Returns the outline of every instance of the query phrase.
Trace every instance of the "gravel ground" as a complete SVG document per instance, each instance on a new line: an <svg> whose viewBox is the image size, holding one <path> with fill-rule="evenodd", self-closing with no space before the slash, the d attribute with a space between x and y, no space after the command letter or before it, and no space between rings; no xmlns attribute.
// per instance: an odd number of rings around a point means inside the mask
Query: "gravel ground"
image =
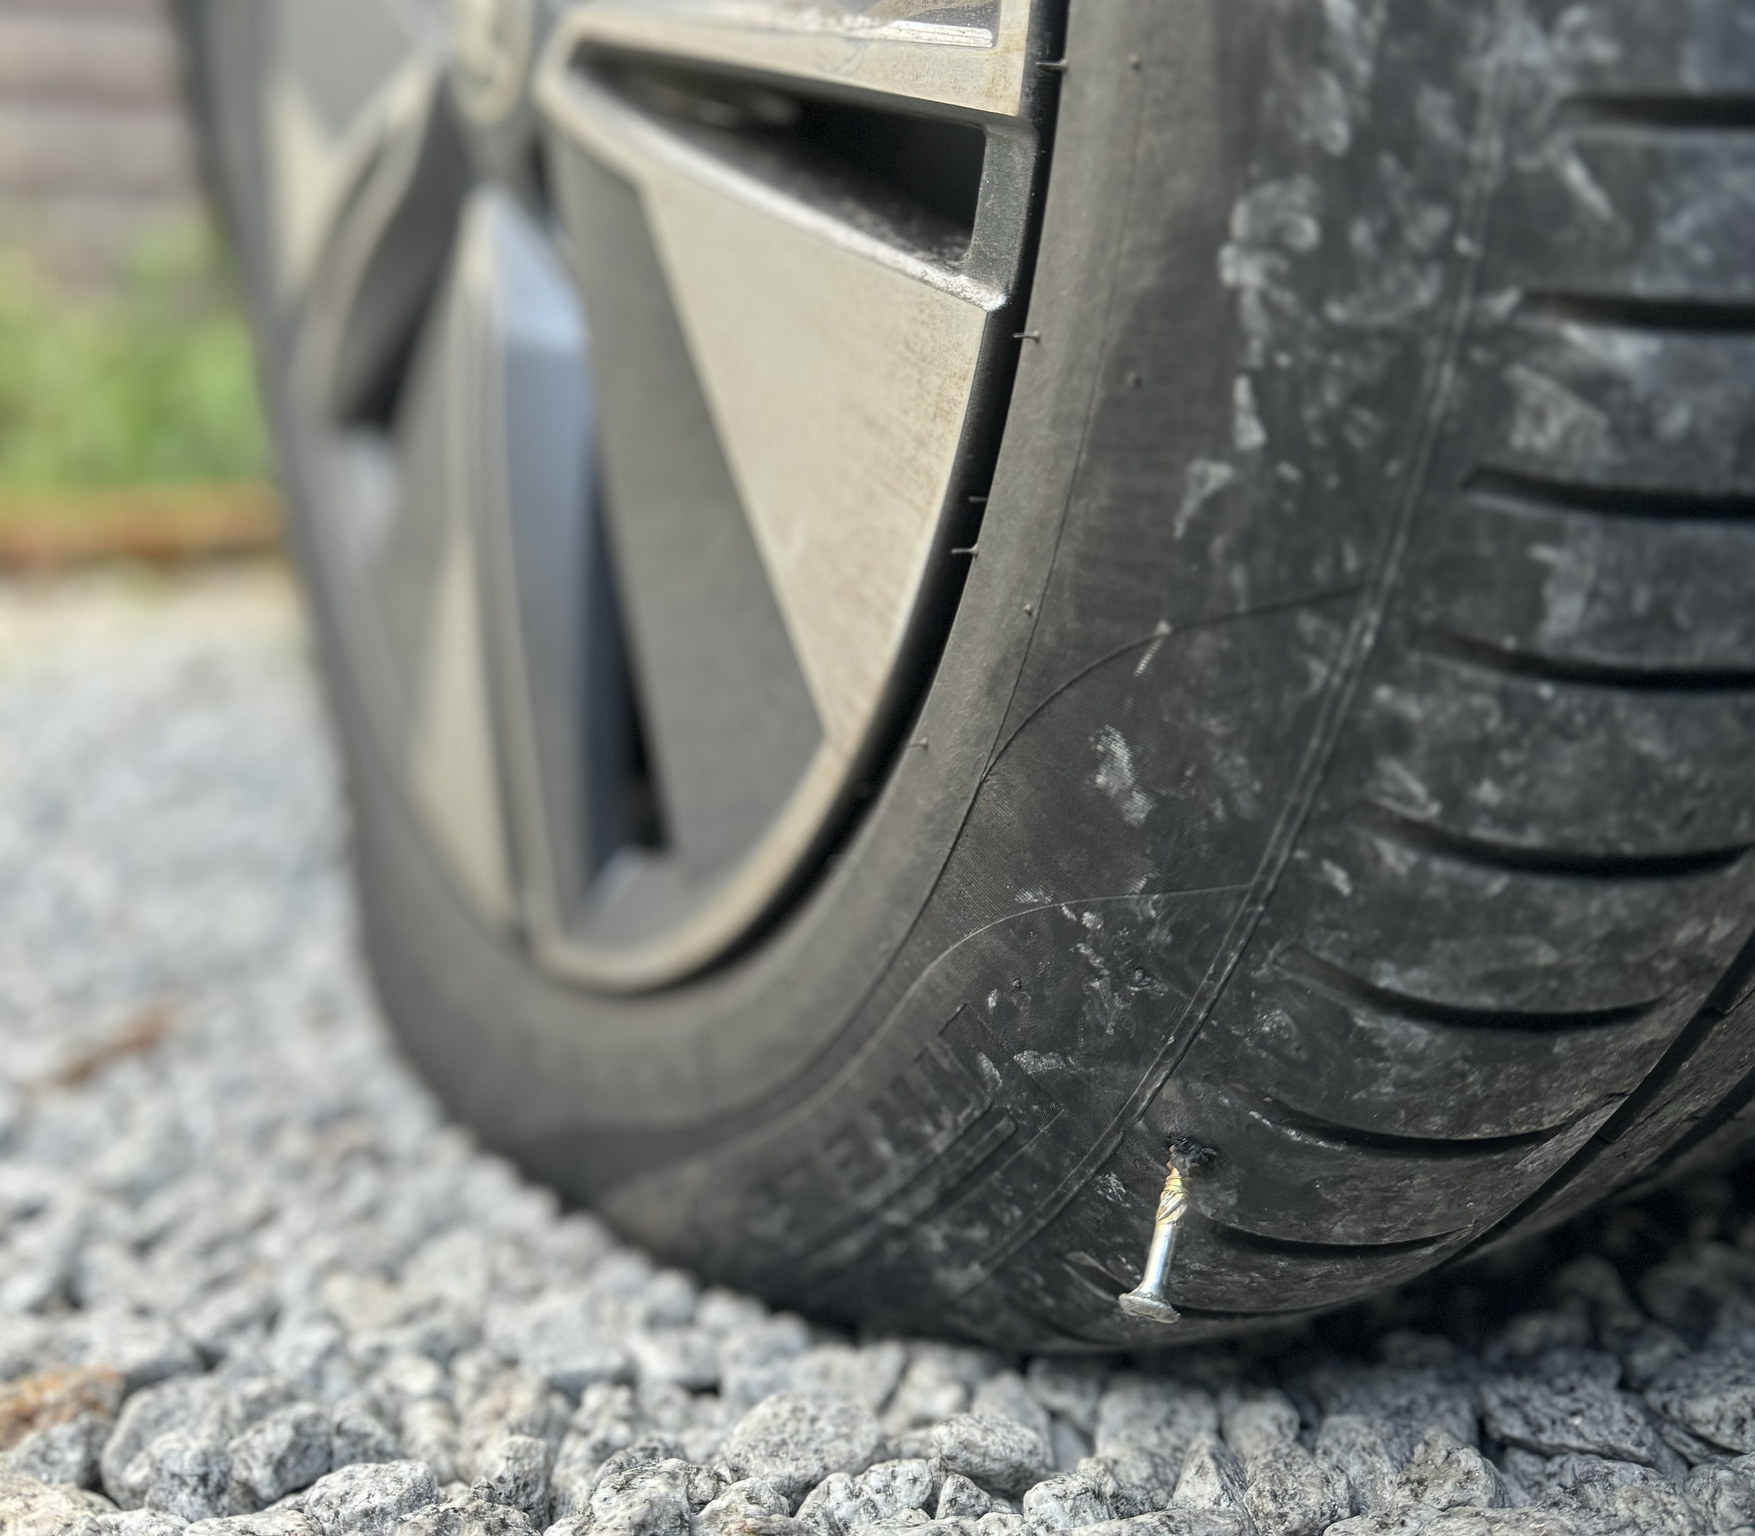
<svg viewBox="0 0 1755 1536"><path fill-rule="evenodd" d="M1130 1360L1015 1360L935 1342L851 1339L662 1268L471 1146L402 1066L379 1030L351 948L335 788L291 595L272 572L241 572L164 586L111 579L0 594L0 1533L454 1536L548 1531L563 1536L980 1536L1316 1536L1755 1531L1755 1188L1732 1175L1593 1219L1533 1249L1273 1341Z"/></svg>

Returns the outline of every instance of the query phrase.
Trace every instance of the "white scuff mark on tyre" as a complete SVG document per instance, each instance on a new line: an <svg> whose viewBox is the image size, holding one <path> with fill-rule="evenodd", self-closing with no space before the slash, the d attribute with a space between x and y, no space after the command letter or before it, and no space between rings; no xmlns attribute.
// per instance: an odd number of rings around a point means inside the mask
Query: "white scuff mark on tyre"
<svg viewBox="0 0 1755 1536"><path fill-rule="evenodd" d="M1318 69L1299 91L1296 111L1299 137L1306 142L1312 142L1329 155L1338 157L1346 153L1352 142L1352 129L1346 93L1339 80L1327 69Z"/></svg>
<svg viewBox="0 0 1755 1536"><path fill-rule="evenodd" d="M1303 175L1262 182L1241 197L1233 207L1228 223L1232 241L1221 250L1221 279L1225 276L1227 253L1236 258L1253 252L1268 253L1275 248L1301 255L1314 250L1321 244L1321 193L1314 180Z"/></svg>
<svg viewBox="0 0 1755 1536"><path fill-rule="evenodd" d="M1362 97L1368 90L1374 77L1377 54L1384 23L1386 7L1385 0L1323 0L1322 8L1327 28L1325 49L1331 68L1342 77L1348 90Z"/></svg>
<svg viewBox="0 0 1755 1536"><path fill-rule="evenodd" d="M1608 416L1555 379L1522 363L1511 364L1504 374L1516 397L1516 412L1511 432L1512 444L1519 452L1583 461L1599 461L1609 455L1610 436Z"/></svg>
<svg viewBox="0 0 1755 1536"><path fill-rule="evenodd" d="M1596 584L1602 548L1602 531L1591 527L1563 544L1539 543L1530 545L1531 559L1549 567L1542 589L1543 603L1542 616L1536 632L1541 643L1550 644L1575 637L1582 628Z"/></svg>
<svg viewBox="0 0 1755 1536"><path fill-rule="evenodd" d="M1560 174L1563 183L1572 194L1576 202L1602 223L1619 227L1622 222L1607 194L1593 176L1582 158L1575 152L1569 151L1562 160Z"/></svg>
<svg viewBox="0 0 1755 1536"><path fill-rule="evenodd" d="M1466 146L1469 137L1458 120L1456 98L1451 92L1436 85L1427 84L1421 86L1417 94L1415 112L1421 132L1436 145L1458 151Z"/></svg>
<svg viewBox="0 0 1755 1536"><path fill-rule="evenodd" d="M1365 115L1385 16L1383 0L1324 0L1323 12L1326 25L1323 51L1326 65L1317 67L1298 90L1294 111L1297 136L1304 142L1315 144L1330 157L1343 157L1352 146L1355 120Z"/></svg>
<svg viewBox="0 0 1755 1536"><path fill-rule="evenodd" d="M1290 257L1314 252L1322 243L1321 196L1316 184L1306 176L1262 182L1234 203L1229 220L1230 240L1219 250L1218 271L1222 283L1239 294L1238 316L1246 341L1242 362L1247 370L1261 369L1269 361L1278 317L1297 323L1302 316L1302 304L1292 283Z"/></svg>
<svg viewBox="0 0 1755 1536"><path fill-rule="evenodd" d="M1391 329L1403 327L1436 305L1443 291L1443 269L1436 263L1421 263L1369 257L1369 276L1363 284L1344 297L1326 302L1323 315L1332 323L1354 329Z"/></svg>
<svg viewBox="0 0 1755 1536"><path fill-rule="evenodd" d="M1198 458L1186 470L1184 495L1173 521L1173 536L1179 540L1184 537L1192 520L1205 503L1235 480L1236 470L1226 461Z"/></svg>
<svg viewBox="0 0 1755 1536"><path fill-rule="evenodd" d="M1611 29L1607 12L1584 5L1567 6L1557 19L1551 40L1543 36L1534 22L1525 22L1518 30L1519 39L1524 45L1521 63L1524 69L1568 74L1606 69L1623 61L1623 45ZM1698 78L1709 78L1713 70L1690 64L1688 72ZM1692 53L1691 39L1684 52Z"/></svg>
<svg viewBox="0 0 1755 1536"><path fill-rule="evenodd" d="M1233 444L1238 452L1247 453L1258 451L1266 445L1268 439L1257 408L1252 382L1246 373L1235 378L1233 389Z"/></svg>
<svg viewBox="0 0 1755 1536"><path fill-rule="evenodd" d="M1440 816L1442 804L1408 765L1395 757L1384 757L1379 763L1374 774L1374 787L1384 801L1395 809L1419 820L1430 820Z"/></svg>
<svg viewBox="0 0 1755 1536"><path fill-rule="evenodd" d="M1138 679L1148 670L1160 651L1164 640L1172 632L1168 621L1160 619L1155 627L1153 638L1146 647L1134 669L1133 676Z"/></svg>
<svg viewBox="0 0 1755 1536"><path fill-rule="evenodd" d="M1096 1021L1106 1038L1114 1036L1120 1014L1125 1004L1118 990L1107 960L1092 942L1082 942L1073 946L1073 952L1082 958L1092 975L1083 982L1082 989L1090 998ZM1124 985L1120 990L1124 993L1131 991Z"/></svg>
<svg viewBox="0 0 1755 1536"><path fill-rule="evenodd" d="M1090 1185L1092 1191L1124 1208L1132 1203L1132 1198L1124 1182L1113 1171L1105 1171L1097 1176Z"/></svg>
<svg viewBox="0 0 1755 1536"><path fill-rule="evenodd" d="M1132 751L1125 739L1114 726L1105 726L1092 737L1092 744L1099 757L1099 766L1093 780L1095 787L1106 796L1128 826L1141 827L1156 805L1156 799L1138 786Z"/></svg>

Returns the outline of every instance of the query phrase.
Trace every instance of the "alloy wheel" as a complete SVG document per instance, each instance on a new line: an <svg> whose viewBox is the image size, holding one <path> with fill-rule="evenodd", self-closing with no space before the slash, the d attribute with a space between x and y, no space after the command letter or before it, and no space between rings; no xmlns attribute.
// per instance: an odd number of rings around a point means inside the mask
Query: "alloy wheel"
<svg viewBox="0 0 1755 1536"><path fill-rule="evenodd" d="M673 983L731 953L802 888L875 790L941 643L973 545L1012 364L1053 60L1033 0L641 0L346 3L306 0L277 9L274 76L264 107L275 171L275 277L293 343L296 416L316 467L314 553L339 600L340 638L379 740L451 879L482 920L524 943L551 974L618 991Z"/></svg>

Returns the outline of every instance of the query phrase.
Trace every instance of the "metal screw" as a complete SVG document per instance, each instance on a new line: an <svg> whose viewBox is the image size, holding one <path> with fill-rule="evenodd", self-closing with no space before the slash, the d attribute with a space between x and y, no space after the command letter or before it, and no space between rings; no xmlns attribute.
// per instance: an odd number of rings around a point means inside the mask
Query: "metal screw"
<svg viewBox="0 0 1755 1536"><path fill-rule="evenodd" d="M1179 1223L1187 1207L1182 1174L1173 1162L1167 1166L1168 1175L1159 1198L1152 1237L1146 1260L1143 1278L1137 1287L1119 1298L1120 1309L1130 1316L1166 1324L1175 1324L1181 1317L1168 1298L1167 1288Z"/></svg>

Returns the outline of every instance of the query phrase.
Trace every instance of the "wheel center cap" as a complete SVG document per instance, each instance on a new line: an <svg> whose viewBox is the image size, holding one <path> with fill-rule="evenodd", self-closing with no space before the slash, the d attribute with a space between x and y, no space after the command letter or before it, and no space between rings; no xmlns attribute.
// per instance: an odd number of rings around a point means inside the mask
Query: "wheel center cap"
<svg viewBox="0 0 1755 1536"><path fill-rule="evenodd" d="M454 92L460 108L471 119L482 124L495 123L507 116L517 103L530 62L535 33L533 0L450 0L450 59Z"/></svg>

